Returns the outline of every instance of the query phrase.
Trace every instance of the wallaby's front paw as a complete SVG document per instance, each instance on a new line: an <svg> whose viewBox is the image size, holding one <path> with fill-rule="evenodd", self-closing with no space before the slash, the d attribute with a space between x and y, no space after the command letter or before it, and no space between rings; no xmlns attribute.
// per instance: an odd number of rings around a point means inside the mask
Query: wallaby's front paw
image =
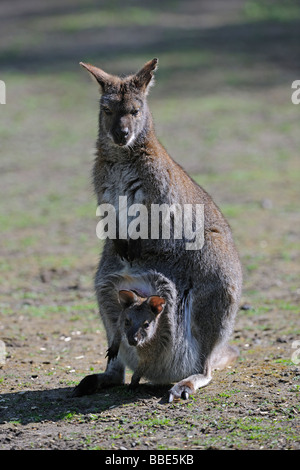
<svg viewBox="0 0 300 470"><path fill-rule="evenodd" d="M168 392L168 401L170 404L173 400L175 398L180 399L178 398L188 399L190 394L193 394L195 391L193 385L190 381L184 381L184 380L174 385Z"/></svg>

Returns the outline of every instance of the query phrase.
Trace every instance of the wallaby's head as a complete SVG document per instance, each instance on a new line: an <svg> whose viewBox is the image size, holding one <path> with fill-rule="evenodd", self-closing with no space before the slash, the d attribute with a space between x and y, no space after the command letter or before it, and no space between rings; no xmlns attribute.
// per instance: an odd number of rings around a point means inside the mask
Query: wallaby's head
<svg viewBox="0 0 300 470"><path fill-rule="evenodd" d="M90 64L80 62L80 65L87 69L100 85L101 98L100 103L100 118L99 120L101 135L105 136L114 144L120 146L127 146L133 144L135 140L144 130L148 116L148 112L146 98L149 88L153 82L153 73L157 66L158 60L155 58L145 64L143 68L135 74L121 78L107 73L101 69Z"/></svg>
<svg viewBox="0 0 300 470"><path fill-rule="evenodd" d="M121 290L119 293L119 299L123 309L122 318L122 330L123 328L129 344L130 346L142 346L152 339L157 329L158 320L164 309L166 303L165 299L159 296L155 295L146 298L138 296L135 292L128 290Z"/></svg>

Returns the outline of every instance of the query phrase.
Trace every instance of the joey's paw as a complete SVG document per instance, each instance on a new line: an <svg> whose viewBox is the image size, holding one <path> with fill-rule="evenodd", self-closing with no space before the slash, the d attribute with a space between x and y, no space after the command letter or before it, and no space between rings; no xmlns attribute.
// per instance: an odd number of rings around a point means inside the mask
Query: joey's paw
<svg viewBox="0 0 300 470"><path fill-rule="evenodd" d="M93 374L93 375L86 376L75 388L72 393L72 397L79 397L96 393L98 388L98 381L97 374Z"/></svg>
<svg viewBox="0 0 300 470"><path fill-rule="evenodd" d="M179 398L185 399L185 400L189 398L189 395L194 393L194 388L191 382L187 381L188 382L182 381L172 387L168 392L168 402L171 403L174 399L181 399Z"/></svg>
<svg viewBox="0 0 300 470"><path fill-rule="evenodd" d="M115 358L117 357L118 353L118 351L112 347L110 347L107 349L106 356L104 356L108 358L108 362L109 362Z"/></svg>

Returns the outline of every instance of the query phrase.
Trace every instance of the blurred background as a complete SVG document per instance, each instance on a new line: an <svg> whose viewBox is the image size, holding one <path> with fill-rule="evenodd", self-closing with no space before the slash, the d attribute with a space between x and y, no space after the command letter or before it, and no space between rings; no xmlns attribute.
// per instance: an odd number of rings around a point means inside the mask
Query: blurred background
<svg viewBox="0 0 300 470"><path fill-rule="evenodd" d="M155 57L160 58L155 85L149 97L158 137L172 156L211 194L230 222L241 255L245 276L244 300L254 307L256 313L277 309L295 309L299 298L299 129L300 107L291 103L291 83L300 77L300 2L295 0L168 0L164 1L112 0L0 0L0 79L6 83L6 104L0 105L0 223L1 230L0 261L1 312L13 316L20 308L29 316L61 311L96 312L93 290L93 277L101 247L96 235L96 202L91 185L90 177L97 134L98 90L86 72L78 65L80 61L91 62L111 73L120 74L135 72L147 61Z"/></svg>

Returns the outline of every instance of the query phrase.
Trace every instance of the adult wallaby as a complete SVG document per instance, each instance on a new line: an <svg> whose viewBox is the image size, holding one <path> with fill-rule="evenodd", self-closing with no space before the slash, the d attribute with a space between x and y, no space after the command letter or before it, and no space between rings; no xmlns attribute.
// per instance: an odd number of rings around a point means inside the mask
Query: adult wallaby
<svg viewBox="0 0 300 470"><path fill-rule="evenodd" d="M179 375L177 370L168 370L167 381L177 382L170 391L170 397L186 397L211 380L211 368L225 365L237 355L227 345L239 305L242 283L241 267L229 225L209 195L187 175L185 171L171 158L156 137L152 117L147 104L147 95L153 80L153 73L157 66L157 58L145 64L138 73L121 78L111 75L92 65L81 63L99 83L101 95L97 149L93 173L94 186L99 204L110 204L115 207L118 220L115 239L106 238L95 281L95 285L100 312L110 345L115 334L122 309L118 294L119 290L132 288L132 276L135 280L152 270L162 275L176 287L177 302L178 327L184 332L184 338L196 360ZM182 206L190 204L204 207L203 245L197 249L187 249L186 238L138 237L123 236L130 220L119 205L119 196L126 196L129 205L139 204L149 209L155 205ZM125 365L133 366L138 360L135 347L121 347L116 359L108 361L105 373L90 375L84 378L73 392L74 396L92 394L105 387L125 383ZM149 216L149 233L152 233L151 220ZM156 295L156 292L147 292L147 295ZM146 285L141 280L142 290ZM191 222L196 223L195 214Z"/></svg>

